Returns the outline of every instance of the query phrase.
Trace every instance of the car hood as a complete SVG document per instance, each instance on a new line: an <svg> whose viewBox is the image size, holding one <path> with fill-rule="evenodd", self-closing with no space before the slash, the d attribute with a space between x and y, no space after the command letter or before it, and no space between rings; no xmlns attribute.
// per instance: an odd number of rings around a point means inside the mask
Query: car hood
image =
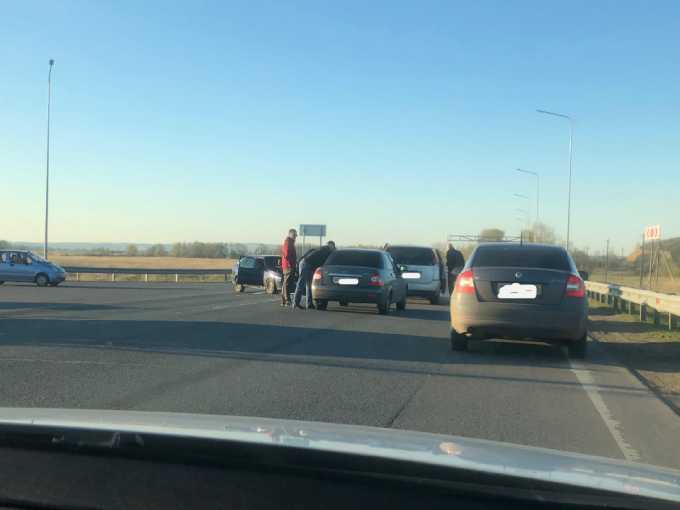
<svg viewBox="0 0 680 510"><path fill-rule="evenodd" d="M680 503L680 471L624 461L491 441L391 429L300 421L196 414L119 411L24 408L0 408L0 425L26 425L77 428L102 431L147 433L259 443L264 443L395 459L550 482L657 498Z"/></svg>

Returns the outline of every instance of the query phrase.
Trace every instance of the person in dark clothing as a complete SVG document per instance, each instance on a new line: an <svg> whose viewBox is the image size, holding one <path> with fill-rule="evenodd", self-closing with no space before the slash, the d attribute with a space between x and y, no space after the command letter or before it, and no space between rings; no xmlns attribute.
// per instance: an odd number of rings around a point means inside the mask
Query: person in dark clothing
<svg viewBox="0 0 680 510"><path fill-rule="evenodd" d="M465 265L465 261L463 256L461 252L455 249L452 244L449 243L448 248L446 255L446 259L447 271L449 282L448 281L449 292L453 291L452 290L455 278L452 276L452 272L457 275L461 267Z"/></svg>
<svg viewBox="0 0 680 510"><path fill-rule="evenodd" d="M309 250L301 259L299 263L299 275L294 297L294 308L303 308L300 304L303 291L306 295L306 308L315 308L311 303L311 284L313 275L317 268L321 267L325 262L328 257L335 249L335 242L329 241L326 245L318 249Z"/></svg>
<svg viewBox="0 0 680 510"><path fill-rule="evenodd" d="M282 290L281 295L282 299L281 306L290 306L290 295L292 284L294 280L295 272L297 265L297 257L295 245L295 241L297 236L297 231L294 229L290 229L283 243L281 252L282 256L282 270L283 274L282 283Z"/></svg>

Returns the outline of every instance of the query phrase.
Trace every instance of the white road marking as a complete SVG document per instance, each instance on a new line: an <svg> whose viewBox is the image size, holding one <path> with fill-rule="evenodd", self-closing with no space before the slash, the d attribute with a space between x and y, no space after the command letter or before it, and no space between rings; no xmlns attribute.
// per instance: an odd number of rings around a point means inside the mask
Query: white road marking
<svg viewBox="0 0 680 510"><path fill-rule="evenodd" d="M575 362L569 359L571 370L574 374L603 420L606 426L626 460L631 461L639 461L641 457L638 451L626 441L624 437L618 421L614 419L610 411L599 392L599 388L591 372L581 363Z"/></svg>

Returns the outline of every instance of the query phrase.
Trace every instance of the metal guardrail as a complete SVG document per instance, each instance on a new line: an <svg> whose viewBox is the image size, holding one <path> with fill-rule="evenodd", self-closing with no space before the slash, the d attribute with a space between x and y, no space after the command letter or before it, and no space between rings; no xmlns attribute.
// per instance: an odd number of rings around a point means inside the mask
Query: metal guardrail
<svg viewBox="0 0 680 510"><path fill-rule="evenodd" d="M103 267L84 267L71 266L63 268L68 274L75 275L75 280L79 282L81 274L111 274L111 281L116 282L116 275L144 275L144 281L148 282L148 275L175 275L175 282L179 282L180 275L224 275L224 282L229 281L229 277L232 273L232 269L180 269L135 268Z"/></svg>
<svg viewBox="0 0 680 510"><path fill-rule="evenodd" d="M586 281L586 289L589 297L610 305L616 310L626 311L633 314L636 306L641 321L647 320L650 309L655 323L659 325L662 313L666 316L669 329L673 329L680 314L680 296L655 292L612 284Z"/></svg>

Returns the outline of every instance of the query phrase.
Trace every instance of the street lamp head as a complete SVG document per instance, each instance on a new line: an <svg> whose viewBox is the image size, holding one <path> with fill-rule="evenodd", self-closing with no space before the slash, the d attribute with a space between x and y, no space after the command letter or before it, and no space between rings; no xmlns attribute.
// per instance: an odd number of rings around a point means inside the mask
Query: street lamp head
<svg viewBox="0 0 680 510"><path fill-rule="evenodd" d="M53 66L55 61L53 60L55 59L50 59L49 61L49 65L52 66Z"/></svg>

